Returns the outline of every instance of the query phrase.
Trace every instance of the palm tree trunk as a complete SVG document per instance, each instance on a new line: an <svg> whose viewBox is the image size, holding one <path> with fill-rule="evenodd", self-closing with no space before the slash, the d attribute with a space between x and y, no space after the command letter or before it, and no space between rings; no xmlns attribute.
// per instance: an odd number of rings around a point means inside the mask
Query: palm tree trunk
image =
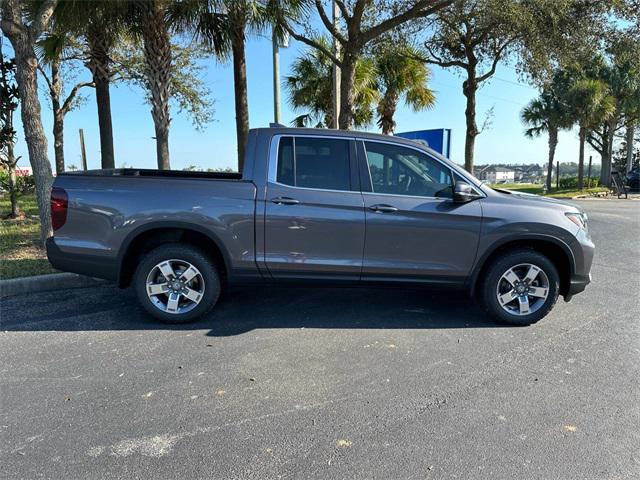
<svg viewBox="0 0 640 480"><path fill-rule="evenodd" d="M54 150L56 174L59 175L65 171L64 146L64 117L58 110L54 115L53 133L54 139Z"/></svg>
<svg viewBox="0 0 640 480"><path fill-rule="evenodd" d="M580 127L579 134L579 150L578 169L578 173L577 186L578 190L582 190L584 186L584 151L586 135L586 130L584 127Z"/></svg>
<svg viewBox="0 0 640 480"><path fill-rule="evenodd" d="M612 158L615 130L620 114L617 107L615 113L607 123L608 127L607 134L607 143L604 149L603 161L601 167L601 184L606 186L610 185L611 180Z"/></svg>
<svg viewBox="0 0 640 480"><path fill-rule="evenodd" d="M145 4L144 18L142 28L144 42L145 64L145 73L152 103L152 115L154 122L156 137L157 160L158 168L162 170L170 169L169 142L169 129L170 125L169 104L171 72L171 47L168 27L164 17L165 11L159 2L155 1Z"/></svg>
<svg viewBox="0 0 640 480"><path fill-rule="evenodd" d="M548 162L548 166L546 182L547 192L550 192L552 187L552 180L554 161L556 148L558 143L558 130L554 127L549 127L549 139L548 143L549 147Z"/></svg>
<svg viewBox="0 0 640 480"><path fill-rule="evenodd" d="M339 128L343 130L350 130L353 128L354 114L353 116L354 102L355 65L356 61L355 56L345 51L343 58L343 63L340 69L340 110L338 122Z"/></svg>
<svg viewBox="0 0 640 480"><path fill-rule="evenodd" d="M27 145L30 161L33 171L38 209L40 218L40 237L43 244L47 238L52 235L52 228L50 208L50 192L53 178L47 152L47 140L42 123L40 102L38 96L37 59L34 49L35 41L47 26L56 5L55 1L44 2L41 6L39 12L28 27L23 24L22 18L22 5L16 0L3 0L0 4L0 25L4 34L10 41L14 51L16 66L16 81L21 102L21 116L23 125L25 141Z"/></svg>
<svg viewBox="0 0 640 480"><path fill-rule="evenodd" d="M475 72L468 72L468 78L463 83L463 93L466 98L465 116L466 122L465 147L465 169L469 172L473 174L474 162L475 137L479 134L476 122L476 94L478 86L475 80Z"/></svg>
<svg viewBox="0 0 640 480"><path fill-rule="evenodd" d="M635 131L635 126L633 122L631 122L627 125L626 132L626 171L627 173L631 171L633 167L633 146Z"/></svg>
<svg viewBox="0 0 640 480"><path fill-rule="evenodd" d="M51 62L51 83L50 93L52 104L53 118L54 153L56 174L60 174L64 172L64 160L63 137L63 126L64 116L62 115L60 97L62 87L61 82L59 66L60 60L56 59Z"/></svg>
<svg viewBox="0 0 640 480"><path fill-rule="evenodd" d="M608 123L605 123L603 129L602 143L602 147L599 152L601 156L600 182L601 185L607 185L607 173L610 169L609 167L607 155L609 151L609 146Z"/></svg>
<svg viewBox="0 0 640 480"><path fill-rule="evenodd" d="M52 230L50 208L50 192L53 179L47 152L47 141L41 118L41 107L38 95L37 70L37 59L33 46L33 42L28 34L21 32L5 32L12 44L14 50L16 62L16 78L21 101L21 116L24 130L25 140L27 145L35 182L36 198L40 216L40 239L43 244L48 237L52 236Z"/></svg>
<svg viewBox="0 0 640 480"><path fill-rule="evenodd" d="M237 19L234 23L234 28L231 35L231 44L233 60L234 88L235 102L236 124L238 159L238 169L241 173L243 171L245 155L249 132L249 119L247 79L245 49L245 25L243 19Z"/></svg>
<svg viewBox="0 0 640 480"><path fill-rule="evenodd" d="M378 111L379 117L378 124L381 128L384 135L393 135L396 124L394 117L398 102L399 99L397 94L388 89L385 93L378 106Z"/></svg>
<svg viewBox="0 0 640 480"><path fill-rule="evenodd" d="M90 53L90 57L87 65L92 74L96 92L96 98L100 136L101 158L101 167L104 169L111 168L115 168L112 120L110 104L110 60L108 54L111 41L108 35L100 26L93 25L88 30L87 37Z"/></svg>

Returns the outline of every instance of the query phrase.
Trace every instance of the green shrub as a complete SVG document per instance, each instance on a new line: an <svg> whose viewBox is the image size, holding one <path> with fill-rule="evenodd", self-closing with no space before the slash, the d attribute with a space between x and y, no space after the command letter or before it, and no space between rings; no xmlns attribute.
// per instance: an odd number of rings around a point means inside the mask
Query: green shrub
<svg viewBox="0 0 640 480"><path fill-rule="evenodd" d="M577 189L578 183L578 179L575 175L570 177L561 177L559 180L559 189ZM595 178L591 178L589 182L586 181L589 180L585 177L583 182L584 184L584 188L595 188L599 186L599 179Z"/></svg>
<svg viewBox="0 0 640 480"><path fill-rule="evenodd" d="M33 175L27 176L16 176L16 188L18 196L27 195L35 192L35 185ZM9 192L9 174L5 169L0 172L0 189L5 192Z"/></svg>

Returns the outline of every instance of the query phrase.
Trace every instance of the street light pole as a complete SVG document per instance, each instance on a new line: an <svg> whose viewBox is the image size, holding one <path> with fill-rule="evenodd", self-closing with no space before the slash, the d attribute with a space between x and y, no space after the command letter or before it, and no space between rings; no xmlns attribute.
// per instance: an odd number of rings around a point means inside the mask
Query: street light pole
<svg viewBox="0 0 640 480"><path fill-rule="evenodd" d="M333 89L332 95L333 99L333 115L331 128L338 129L339 127L340 99L340 71L338 66L334 62L332 71ZM333 0L332 5L332 18L333 24L336 30L338 29L338 21L340 13L336 1ZM333 40L333 53L336 58L339 58L339 44L334 35Z"/></svg>
<svg viewBox="0 0 640 480"><path fill-rule="evenodd" d="M281 123L281 112L280 77L279 54L279 47L275 32L272 35L273 63L273 85L274 107L274 123Z"/></svg>

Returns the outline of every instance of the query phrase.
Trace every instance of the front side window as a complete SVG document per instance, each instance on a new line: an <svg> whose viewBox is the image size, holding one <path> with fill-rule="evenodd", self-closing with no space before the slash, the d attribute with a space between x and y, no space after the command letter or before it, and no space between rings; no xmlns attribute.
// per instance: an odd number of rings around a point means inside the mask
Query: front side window
<svg viewBox="0 0 640 480"><path fill-rule="evenodd" d="M451 198L453 194L453 186L451 172L449 168L425 154L416 150L400 146L374 142L364 142L367 156L367 161L371 177L373 192L378 193L417 196Z"/></svg>
<svg viewBox="0 0 640 480"><path fill-rule="evenodd" d="M277 182L287 185L299 187L334 190L350 190L349 140L305 137L281 137L278 150Z"/></svg>

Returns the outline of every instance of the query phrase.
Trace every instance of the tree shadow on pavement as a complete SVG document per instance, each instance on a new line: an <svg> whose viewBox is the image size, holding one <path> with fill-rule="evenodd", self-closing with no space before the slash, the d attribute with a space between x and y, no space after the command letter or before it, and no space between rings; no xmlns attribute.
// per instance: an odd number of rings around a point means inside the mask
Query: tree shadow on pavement
<svg viewBox="0 0 640 480"><path fill-rule="evenodd" d="M139 306L131 290L121 290L111 286L56 291L2 298L1 330L10 331L197 330L209 330L207 336L221 337L237 335L257 329L310 328L333 329L433 329L506 327L491 321L465 292L441 291L430 291L422 289L352 287L348 288L270 287L259 286L233 287L225 290L213 312L198 321L184 325L158 323Z"/></svg>

